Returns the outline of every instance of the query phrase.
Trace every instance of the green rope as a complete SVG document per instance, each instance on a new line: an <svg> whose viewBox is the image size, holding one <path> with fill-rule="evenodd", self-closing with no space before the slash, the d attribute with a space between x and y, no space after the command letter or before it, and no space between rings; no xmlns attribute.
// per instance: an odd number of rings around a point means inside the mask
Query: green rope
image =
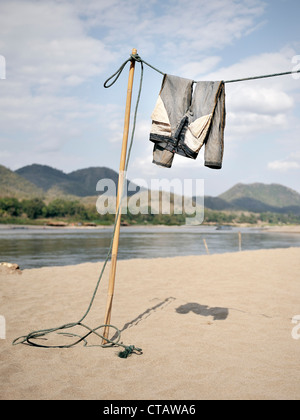
<svg viewBox="0 0 300 420"><path fill-rule="evenodd" d="M126 60L114 74L107 79L104 83L104 87L107 88L111 87L117 81L125 67L127 63L132 61L133 59L137 62L141 63L141 73L142 73L143 73L143 64L145 64L157 72L158 72L163 75L166 74L161 71L145 61L141 59L141 57L137 54L131 54L129 59ZM141 74L141 78L144 76ZM109 83L108 82L112 81L113 82Z"/></svg>
<svg viewBox="0 0 300 420"><path fill-rule="evenodd" d="M124 62L118 71L113 75L105 82L104 87L109 87L113 85L120 75L127 62L133 59L137 61L145 64L157 72L163 75L167 74L166 73L161 71L145 61L141 59L141 57L137 54L135 55L131 55L131 58ZM247 81L261 79L275 77L294 74L300 73L300 70L295 70L297 71L293 71L263 75L250 77L224 81L225 84L231 83ZM112 79L112 78L117 75L116 79L109 85L105 84ZM195 81L193 82L197 83L199 82Z"/></svg>
<svg viewBox="0 0 300 420"><path fill-rule="evenodd" d="M32 346L46 348L68 348L73 347L82 341L85 347L89 345L86 339L89 335L94 334L102 340L105 340L107 344L101 344L95 345L103 348L116 346L123 347L124 350L119 352L118 355L121 358L126 358L133 353L138 354L142 354L142 349L139 348L132 345L127 346L120 342L121 337L121 333L119 329L113 325L103 324L93 329L82 323L82 322L87 316L91 309L107 264L111 256L112 249L118 216L121 210L122 198L121 199L117 210L109 249L106 257L90 302L86 311L82 317L76 322L65 324L58 327L33 331L27 335L16 338L12 343L13 345L22 344L26 344ZM131 137L128 152L125 164L125 171L127 171L131 154L136 126L137 116L142 89L143 77L143 61L136 55L126 60L117 72L112 75L103 85L107 88L113 85L117 80L128 62L135 60L141 63L141 71L139 87L135 109ZM31 340L41 339L50 333L55 333L70 337L77 337L76 341L70 344L52 345L41 344ZM109 339L101 335L98 330L108 326L116 331L114 340ZM84 336L64 331L78 326L85 328L88 331ZM126 177L124 177L123 192L123 199L124 193L124 188ZM115 77L111 84L106 83Z"/></svg>
<svg viewBox="0 0 300 420"><path fill-rule="evenodd" d="M226 81L223 83L232 83L245 81L261 79L275 77L300 73L300 70L296 70L298 71L292 71L280 73L271 74L267 75L257 76L244 78L232 80Z"/></svg>

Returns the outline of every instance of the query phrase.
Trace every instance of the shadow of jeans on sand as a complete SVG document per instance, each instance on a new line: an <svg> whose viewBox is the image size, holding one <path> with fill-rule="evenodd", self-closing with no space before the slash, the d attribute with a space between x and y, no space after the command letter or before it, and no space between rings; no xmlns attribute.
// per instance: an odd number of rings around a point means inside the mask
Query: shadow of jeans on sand
<svg viewBox="0 0 300 420"><path fill-rule="evenodd" d="M229 310L228 308L216 307L210 307L206 305L200 305L199 303L195 303L191 302L193 303L188 303L177 308L176 307L176 312L180 314L187 314L190 312L192 312L198 315L205 316L205 317L212 316L214 317L214 320L226 320L229 314Z"/></svg>

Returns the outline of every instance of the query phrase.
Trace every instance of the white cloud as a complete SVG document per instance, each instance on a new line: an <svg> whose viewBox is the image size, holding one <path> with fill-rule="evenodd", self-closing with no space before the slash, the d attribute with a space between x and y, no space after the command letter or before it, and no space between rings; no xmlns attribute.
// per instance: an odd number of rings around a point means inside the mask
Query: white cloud
<svg viewBox="0 0 300 420"><path fill-rule="evenodd" d="M100 104L95 104L82 101L75 97L67 97L45 96L46 95L33 97L29 96L13 97L7 97L1 98L0 105L0 112L1 132L6 134L6 137L13 136L18 137L18 141L23 144L22 148L29 148L33 154L38 153L59 152L65 144L78 138L85 138L91 124L96 128L105 121L107 114L113 113L116 107L108 104L104 106ZM0 140L0 146L8 148L13 145L6 142L4 143Z"/></svg>
<svg viewBox="0 0 300 420"><path fill-rule="evenodd" d="M178 73L181 77L185 77L187 78L196 80L200 79L200 76L213 70L214 67L221 61L221 57L217 56L212 56L204 58L200 61L189 61L187 62L178 69Z"/></svg>
<svg viewBox="0 0 300 420"><path fill-rule="evenodd" d="M75 0L73 3L77 10L85 19L86 27L101 31L104 40L120 52L128 50L130 42L145 54L149 52L154 52L154 44L158 43L163 56L176 63L193 59L198 62L200 54L213 48L220 49L254 30L258 27L258 20L264 12L266 4L260 0L241 0L237 2L233 0L216 0L208 2L204 0L166 0L162 1L152 0L143 1L137 0L113 0L109 1Z"/></svg>
<svg viewBox="0 0 300 420"><path fill-rule="evenodd" d="M295 161L283 161L278 160L276 161L275 161L268 163L268 169L274 170L277 171L284 172L295 169L299 169L300 167L300 163Z"/></svg>
<svg viewBox="0 0 300 420"><path fill-rule="evenodd" d="M239 139L237 140L247 139L255 133L262 132L266 133L276 130L285 130L292 126L293 116L293 112L299 100L299 95L300 91L299 86L291 76L284 76L282 77L226 84L226 104L227 114L226 137ZM248 57L230 66L221 68L216 72L205 75L206 80L218 80L222 79L226 81L240 78L270 74L292 70L292 58L295 54L295 50L287 47L277 52L271 53L265 53Z"/></svg>
<svg viewBox="0 0 300 420"><path fill-rule="evenodd" d="M277 90L275 88L261 87L259 88L241 84L236 87L234 94L230 94L229 97L230 109L233 111L246 112L267 115L275 115L289 111L294 106L294 101L292 97L283 91Z"/></svg>
<svg viewBox="0 0 300 420"><path fill-rule="evenodd" d="M47 90L61 89L66 85L75 85L87 80L92 77L101 73L114 58L114 54L106 48L103 42L88 35L85 30L84 23L76 13L72 5L65 2L59 2L47 0L43 2L12 0L8 2L0 2L0 31L2 40L1 53L7 58L7 78L16 83L20 82L24 85Z"/></svg>
<svg viewBox="0 0 300 420"><path fill-rule="evenodd" d="M208 74L212 80L220 80L220 78L226 81L237 79L276 73L281 72L292 71L294 66L292 59L297 52L292 48L287 46L278 51L262 53L261 54L249 56L227 67L218 68L218 71ZM265 79L262 81L253 81L243 82L246 84L260 86L264 85L267 83L271 86L275 86L288 88L292 90L295 86L294 81L292 76L286 76L282 77L275 77L271 79ZM227 85L233 87L239 84L234 83Z"/></svg>
<svg viewBox="0 0 300 420"><path fill-rule="evenodd" d="M154 34L160 37L163 50L172 54L176 52L176 56L184 54L189 57L193 54L196 55L204 51L208 51L212 48L221 48L229 44L235 39L239 38L247 31L255 25L254 21L264 12L264 3L261 1L241 1L237 2L232 0L217 0L209 2L201 0L183 0L179 1L169 1L161 2L161 15L156 17L149 22L149 29ZM169 42L170 36L172 32L172 42Z"/></svg>
<svg viewBox="0 0 300 420"><path fill-rule="evenodd" d="M2 147L7 149L6 158L13 156L10 160L16 161L17 142L23 150L22 156L31 155L31 159L42 161L55 154L57 159L66 144L86 137L86 133L93 127L100 133L100 126L104 136L110 127L103 127L109 113L114 114L119 108L115 105L91 102L88 95L76 96L74 89L102 74L116 56L102 41L88 34L86 23L82 18L76 5L69 1L44 0L40 2L32 0L12 0L0 2L0 51L7 59L7 79L1 84L0 123L2 137L10 138L10 142L0 141ZM101 87L99 82L99 93Z"/></svg>
<svg viewBox="0 0 300 420"><path fill-rule="evenodd" d="M255 134L265 132L263 133L270 132L280 129L281 130L288 128L288 119L286 115L281 113L273 115L267 115L251 112L246 113L246 112L231 112L227 114L226 129L226 137L228 136L235 137L239 140L247 140Z"/></svg>
<svg viewBox="0 0 300 420"><path fill-rule="evenodd" d="M284 172L288 172L288 171L300 169L300 151L298 145L298 140L295 147L297 148L297 149L288 154L285 158L273 161L268 163L267 168L270 170L279 172L283 173Z"/></svg>

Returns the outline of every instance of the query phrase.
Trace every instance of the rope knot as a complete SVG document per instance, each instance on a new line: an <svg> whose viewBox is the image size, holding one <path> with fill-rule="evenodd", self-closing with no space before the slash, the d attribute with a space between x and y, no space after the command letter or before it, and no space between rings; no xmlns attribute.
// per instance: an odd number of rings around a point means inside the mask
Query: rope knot
<svg viewBox="0 0 300 420"><path fill-rule="evenodd" d="M138 62L142 62L142 61L141 57L137 54L131 54L131 58L136 61Z"/></svg>
<svg viewBox="0 0 300 420"><path fill-rule="evenodd" d="M129 357L132 353L141 354L142 354L142 350L143 349L137 348L133 345L129 345L131 346L124 346L124 350L118 353L118 356L121 358L125 358Z"/></svg>

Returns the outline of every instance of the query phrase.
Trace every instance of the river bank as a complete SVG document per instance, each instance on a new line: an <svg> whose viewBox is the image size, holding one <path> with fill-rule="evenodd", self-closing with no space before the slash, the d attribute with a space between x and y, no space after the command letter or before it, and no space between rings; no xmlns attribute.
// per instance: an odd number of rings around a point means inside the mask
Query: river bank
<svg viewBox="0 0 300 420"><path fill-rule="evenodd" d="M71 223L69 224L63 224L43 225L34 225L28 224L24 225L14 224L0 224L0 230L8 230L12 229L19 230L27 229L42 230L53 230L58 228L62 230L66 229L83 230L87 229L90 230L99 230L103 229L112 228L114 225L91 225L77 224ZM259 230L262 232L291 233L300 234L300 225L265 225L234 224L230 225L225 225L226 228L233 228L237 229L248 228ZM177 229L186 228L186 225L179 226L157 225L140 225L135 224L131 225L123 225L122 228L130 227L136 229L151 229L155 228L166 229ZM203 224L200 226L207 227L213 227L217 228L223 225L215 224ZM190 226L190 230L194 227Z"/></svg>

